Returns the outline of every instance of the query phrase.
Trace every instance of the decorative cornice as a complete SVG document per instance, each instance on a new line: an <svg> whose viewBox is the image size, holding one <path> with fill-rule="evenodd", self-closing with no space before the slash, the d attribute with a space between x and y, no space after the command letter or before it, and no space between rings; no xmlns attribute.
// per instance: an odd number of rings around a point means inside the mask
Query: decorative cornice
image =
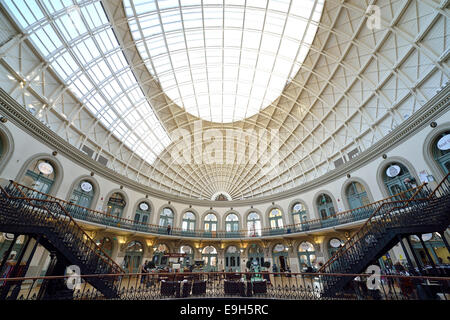
<svg viewBox="0 0 450 320"><path fill-rule="evenodd" d="M411 136L410 134L422 128L447 111L450 104L450 84L448 84L423 106L391 132L353 159L341 166L315 179L300 186L272 195L250 199L218 202L207 200L201 200L173 195L141 184L114 171L100 164L86 155L54 132L25 109L6 92L0 87L0 110L9 120L24 131L52 149L57 151L79 165L104 177L118 184L141 193L164 200L207 207L241 207L270 202L293 197L327 183L334 181L363 166L377 157L398 145Z"/></svg>

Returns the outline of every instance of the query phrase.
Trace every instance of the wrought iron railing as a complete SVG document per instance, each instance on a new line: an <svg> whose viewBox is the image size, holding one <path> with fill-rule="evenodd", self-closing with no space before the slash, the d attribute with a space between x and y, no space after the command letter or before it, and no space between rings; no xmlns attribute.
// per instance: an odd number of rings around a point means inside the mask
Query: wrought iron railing
<svg viewBox="0 0 450 320"><path fill-rule="evenodd" d="M119 293L115 300L149 300L195 298L222 298L226 297L247 298L262 298L304 300L427 300L448 300L450 296L450 277L427 277L392 275L380 275L376 277L369 274L332 274L310 273L274 273L264 272L228 273L220 272L194 273L160 273L128 274L121 276L116 288ZM69 291L69 295L65 289L64 294L56 292L45 296L45 299L104 300L109 299L89 284L89 278L97 278L106 279L118 275L85 275L79 276L71 275L67 276L16 278L3 279L0 283L0 291L7 287L8 292L2 294L6 299L35 300L41 297L38 293L43 282L55 285L65 286ZM336 296L330 297L324 294L324 277L349 277L349 285ZM13 295L12 291L20 293ZM5 287L6 282L11 284Z"/></svg>
<svg viewBox="0 0 450 320"><path fill-rule="evenodd" d="M374 238L385 231L387 227L407 225L405 222L412 223L412 217L407 217L409 221L405 221L405 217L409 213L413 212L420 213L420 208L425 208L430 201L435 198L450 194L450 183L448 179L449 175L447 175L432 192L423 192L424 185L417 188L415 192L411 194L409 199L391 201L381 203L372 213L367 220L353 235L345 244L338 249L335 253L319 270L319 272L337 272L335 268L342 264L341 268L348 268L348 263L360 256L362 252L368 248L370 244L369 236ZM347 254L348 258L342 263L336 262ZM431 215L425 218L432 219Z"/></svg>
<svg viewBox="0 0 450 320"><path fill-rule="evenodd" d="M403 234L410 234L427 228L427 232L442 231L446 229L450 221L450 182L447 176L425 199L418 189L408 200L400 200L383 203L354 234L318 271L325 273L353 273L363 271L371 261L387 250L399 241L398 237ZM325 283L329 293L336 294L345 284L346 278L329 277Z"/></svg>
<svg viewBox="0 0 450 320"><path fill-rule="evenodd" d="M298 233L307 231L321 229L359 221L369 218L382 204L401 199L408 199L414 194L419 194L423 197L428 196L430 192L425 184L405 191L395 195L369 204L358 208L337 213L328 217L327 219L318 219L303 221L301 223L288 225L281 228L263 228L259 230L241 230L233 232L219 231L207 232L203 230L184 230L173 226L170 231L165 227L136 221L112 215L105 212L90 209L52 196L10 180L8 188L11 192L15 192L21 195L25 195L30 198L39 199L45 199L57 202L74 218L93 223L130 230L155 234L161 234L185 237L202 238L242 238L261 237L294 233Z"/></svg>
<svg viewBox="0 0 450 320"><path fill-rule="evenodd" d="M60 202L48 199L32 198L27 194L23 193L21 189L13 188L10 186L6 188L0 187L1 195L6 202L2 209L2 223L18 226L22 225L47 228L57 235L62 242L77 256L82 258L93 273L124 273L124 270L112 259L108 255L78 224L67 210Z"/></svg>

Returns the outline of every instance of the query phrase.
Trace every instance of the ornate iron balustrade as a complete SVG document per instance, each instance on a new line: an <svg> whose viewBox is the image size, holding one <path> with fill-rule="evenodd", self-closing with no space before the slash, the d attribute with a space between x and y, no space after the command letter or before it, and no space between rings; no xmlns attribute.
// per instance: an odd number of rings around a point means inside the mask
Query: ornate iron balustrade
<svg viewBox="0 0 450 320"><path fill-rule="evenodd" d="M198 298L223 298L227 297L242 298L257 298L307 300L447 300L450 296L450 277L428 277L389 275L381 275L377 278L369 274L333 274L311 273L271 273L267 272L251 273L223 273L219 272L201 273L155 273L116 275L98 275L66 276L0 279L0 292L6 288L5 283L10 282L9 291L4 295L7 300L15 297L19 300L35 300L39 298L38 292L44 284L53 282L53 287L58 283L60 287L66 288L62 293L56 292L51 295L46 295L46 299L55 300L67 299L74 300L105 300L110 299L89 284L89 278L114 279L118 296L112 299L119 300L148 300ZM325 281L323 277L349 277L349 283L340 293L332 297L327 296L324 292ZM19 292L18 296L11 294L14 290Z"/></svg>
<svg viewBox="0 0 450 320"><path fill-rule="evenodd" d="M318 272L341 273L355 273L363 271L369 264L399 242L399 237L411 234L429 232L442 232L447 228L450 221L450 181L447 175L431 194L424 198L419 189L407 200L398 200L384 203L375 211L358 231L320 268ZM335 293L349 280L336 278L330 277L326 285L330 294Z"/></svg>
<svg viewBox="0 0 450 320"><path fill-rule="evenodd" d="M368 218L384 204L401 199L410 199L412 195L419 195L424 198L429 195L430 191L425 184L405 191L395 195L369 204L362 207L334 214L326 219L318 219L303 221L298 224L288 225L282 228L265 228L255 231L251 236L248 230L241 230L233 232L220 231L188 230L183 230L180 228L172 227L170 232L164 227L156 225L138 222L132 220L114 216L107 213L83 207L78 205L43 193L13 181L10 181L7 190L12 194L20 196L26 196L31 199L45 199L57 202L74 218L93 223L129 230L156 234L160 234L193 238L243 238L262 237L311 231L364 220Z"/></svg>

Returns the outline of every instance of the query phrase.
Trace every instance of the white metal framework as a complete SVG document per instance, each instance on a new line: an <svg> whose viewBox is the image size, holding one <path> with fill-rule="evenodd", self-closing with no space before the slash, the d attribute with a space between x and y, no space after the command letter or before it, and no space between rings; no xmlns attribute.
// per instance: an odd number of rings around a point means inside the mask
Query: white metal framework
<svg viewBox="0 0 450 320"><path fill-rule="evenodd" d="M175 195L209 200L217 192L226 192L234 200L275 194L306 183L334 169L341 162L347 161L369 148L417 111L447 83L449 78L449 1L427 0L325 0L317 32L305 58L277 99L252 116L244 115L241 120L227 123L201 121L201 128L196 125L201 114L187 112L184 105L179 105L164 92L165 88L148 66L151 59L144 56L140 50L145 41L135 41L130 26L140 15L127 16L125 9L131 3L120 0L96 1L0 0L0 86L27 108L33 107L35 116L77 148L89 147L108 160L107 166L135 181ZM164 137L164 131L169 136L179 128L184 129L192 139L192 147L202 150L205 139L193 139L207 130L277 130L280 143L275 166L267 166L267 159L261 160L256 153L244 162L218 163L193 162L179 165L171 153L176 143L164 140L159 146L151 137ZM224 157L235 160L248 151L242 144L231 150L224 148ZM85 29L68 30L74 15L81 18ZM106 88L114 79L118 84L116 95L111 97ZM225 0L213 5L231 9L233 2ZM87 104L101 96L98 110ZM46 35L52 34L51 39L39 44ZM19 21L33 14L35 20ZM194 160L203 156L201 151L193 155ZM126 107L122 113L120 101L124 101ZM183 7L185 1L179 0L177 7ZM115 55L120 63L110 62ZM110 41L111 48L102 43ZM237 1L238 8L245 1ZM88 43L89 48L80 49ZM94 21L93 13L99 16Z"/></svg>
<svg viewBox="0 0 450 320"><path fill-rule="evenodd" d="M220 122L232 122L249 117L257 113L279 97L287 82L294 77L305 57L314 38L323 8L323 0L305 0L299 1L283 0L263 1L259 0L237 1L209 0L205 1L151 0L125 0L124 5L131 32L137 48L150 73L157 78L163 89L170 99L193 115L209 121Z"/></svg>

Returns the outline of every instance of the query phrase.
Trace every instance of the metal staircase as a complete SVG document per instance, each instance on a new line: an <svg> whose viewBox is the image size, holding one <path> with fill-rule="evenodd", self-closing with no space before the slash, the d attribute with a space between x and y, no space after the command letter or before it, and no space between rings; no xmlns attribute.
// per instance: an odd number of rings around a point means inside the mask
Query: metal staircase
<svg viewBox="0 0 450 320"><path fill-rule="evenodd" d="M450 175L447 175L432 193L428 194L419 189L409 200L400 200L382 203L374 212L362 227L319 269L317 273L352 274L363 273L369 266L399 242L403 237L415 234L438 232L444 232L450 224ZM337 277L329 277L323 275L324 285L323 292L325 297L333 297L343 292L346 287L353 279L347 276Z"/></svg>
<svg viewBox="0 0 450 320"><path fill-rule="evenodd" d="M0 187L0 232L27 235L35 239L39 238L39 243L51 252L56 252L63 262L63 266L76 265L80 268L81 274L124 274L123 269L118 265L87 235L60 203L51 200L35 198L31 198L24 194L11 183L7 188ZM86 281L103 294L105 298L115 298L119 296L116 283L119 277L112 276L102 278L98 277L86 278Z"/></svg>

